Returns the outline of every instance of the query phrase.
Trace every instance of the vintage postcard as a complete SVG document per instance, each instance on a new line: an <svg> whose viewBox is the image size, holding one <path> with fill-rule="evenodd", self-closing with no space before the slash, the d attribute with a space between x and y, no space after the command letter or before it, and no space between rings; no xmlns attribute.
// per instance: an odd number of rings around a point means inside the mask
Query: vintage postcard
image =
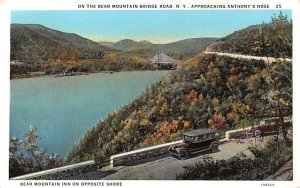
<svg viewBox="0 0 300 188"><path fill-rule="evenodd" d="M298 136L297 118L299 89L297 85L299 66L293 63L299 61L299 14L300 2L296 0L284 1L206 1L202 0L180 1L134 1L130 0L110 1L78 1L4 0L0 2L1 14L1 93L2 155L0 188L19 187L114 187L161 186L184 187L188 186L263 187L300 187Z"/></svg>

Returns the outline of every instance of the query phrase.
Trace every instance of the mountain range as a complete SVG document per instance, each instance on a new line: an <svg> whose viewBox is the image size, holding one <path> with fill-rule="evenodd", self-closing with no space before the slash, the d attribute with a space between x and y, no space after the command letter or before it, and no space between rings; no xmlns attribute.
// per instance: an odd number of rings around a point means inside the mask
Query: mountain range
<svg viewBox="0 0 300 188"><path fill-rule="evenodd" d="M145 40L140 41L136 41L129 39L120 40L120 41L114 43L108 42L99 42L99 44L118 50L125 52L127 52L139 50L146 50L154 52L161 51L177 59L185 59L189 58L198 54L202 51L209 45L217 40L219 38L189 38L191 39L186 39L174 42L163 44L155 44Z"/></svg>
<svg viewBox="0 0 300 188"><path fill-rule="evenodd" d="M119 53L121 55L130 55L139 56L143 58L148 58L152 56L158 51L162 51L175 59L184 60L197 55L209 45L217 40L217 38L192 38L164 44L155 44L145 40L140 41L136 41L129 39L125 39L114 43L110 42L96 42L73 33L68 33L48 28L42 25L36 24L11 24L11 60L18 60L24 63L32 64L37 63L41 63L53 60L70 60L101 59L106 54L114 52Z"/></svg>

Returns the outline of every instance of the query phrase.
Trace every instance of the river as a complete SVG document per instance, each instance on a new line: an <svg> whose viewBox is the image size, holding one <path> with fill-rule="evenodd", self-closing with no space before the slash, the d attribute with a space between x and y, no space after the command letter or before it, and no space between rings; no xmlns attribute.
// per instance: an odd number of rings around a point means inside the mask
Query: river
<svg viewBox="0 0 300 188"><path fill-rule="evenodd" d="M97 73L81 76L61 77L57 78L47 77L43 77L11 80L11 98L10 121L10 137L16 137L24 140L24 135L30 128L30 126L38 128L36 134L42 138L36 144L43 149L46 149L49 154L53 153L64 156L83 135L88 129L95 125L101 119L105 117L108 113L113 111L128 103L143 93L144 90L152 84L159 81L165 75L170 71L134 71L132 72L120 72L111 74L103 73Z"/></svg>

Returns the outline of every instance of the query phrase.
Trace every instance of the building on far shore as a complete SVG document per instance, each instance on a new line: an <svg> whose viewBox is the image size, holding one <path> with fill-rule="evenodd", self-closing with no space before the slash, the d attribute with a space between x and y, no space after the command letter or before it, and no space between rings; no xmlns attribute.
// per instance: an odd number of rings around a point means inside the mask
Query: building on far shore
<svg viewBox="0 0 300 188"><path fill-rule="evenodd" d="M162 68L167 68L172 69L176 68L176 66L178 62L178 60L175 60L164 53L160 51L155 55L155 56L150 59L149 58L149 62L153 64L157 67Z"/></svg>

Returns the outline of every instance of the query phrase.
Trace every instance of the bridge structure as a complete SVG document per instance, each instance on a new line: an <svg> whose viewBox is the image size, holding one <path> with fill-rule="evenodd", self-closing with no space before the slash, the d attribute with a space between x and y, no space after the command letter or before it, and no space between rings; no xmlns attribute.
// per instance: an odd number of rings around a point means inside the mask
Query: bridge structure
<svg viewBox="0 0 300 188"><path fill-rule="evenodd" d="M149 58L149 62L153 64L158 67L169 67L171 68L176 67L176 63L179 61L175 60L166 54L161 51L159 51L155 56L150 59Z"/></svg>

